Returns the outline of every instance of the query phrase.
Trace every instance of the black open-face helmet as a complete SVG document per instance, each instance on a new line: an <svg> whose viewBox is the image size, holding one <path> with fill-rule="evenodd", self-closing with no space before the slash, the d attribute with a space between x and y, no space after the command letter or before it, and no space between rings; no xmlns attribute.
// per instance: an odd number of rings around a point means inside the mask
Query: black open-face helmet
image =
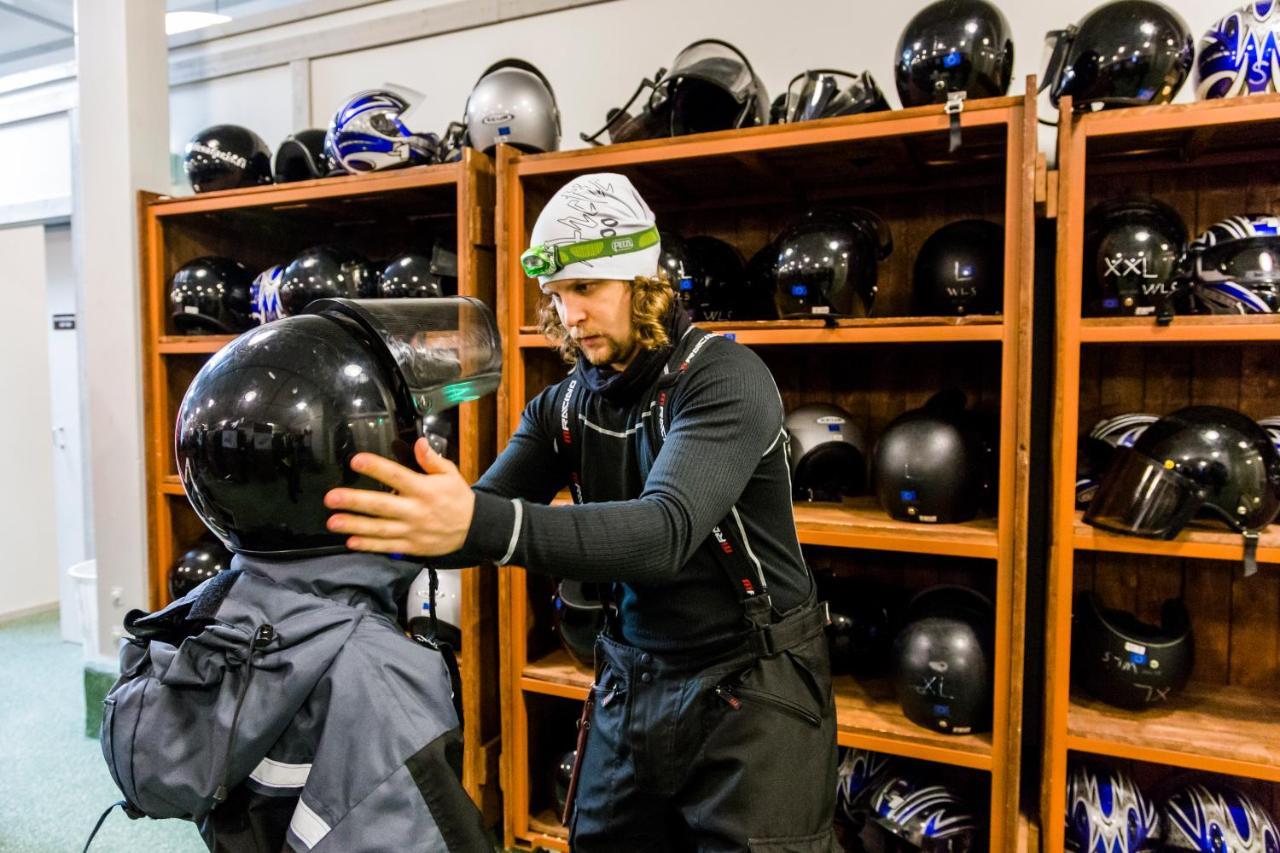
<svg viewBox="0 0 1280 853"><path fill-rule="evenodd" d="M890 106L870 73L865 71L859 74L833 69L811 69L796 75L771 109L771 122L775 124L792 123L872 112L889 110Z"/></svg>
<svg viewBox="0 0 1280 853"><path fill-rule="evenodd" d="M1165 703L1183 687L1192 671L1194 649L1189 612L1181 599L1168 599L1162 605L1160 625L1143 623L1133 613L1104 607L1093 592L1085 592L1077 597L1073 614L1072 665L1074 683L1101 701L1124 708L1143 709Z"/></svg>
<svg viewBox="0 0 1280 853"><path fill-rule="evenodd" d="M1259 534L1280 512L1280 457L1268 431L1238 411L1216 406L1192 406L1174 412L1147 426L1130 448L1117 448L1084 518L1087 523L1113 532L1158 539L1172 539L1196 516L1212 518L1243 534L1246 575L1256 571L1256 551Z"/></svg>
<svg viewBox="0 0 1280 853"><path fill-rule="evenodd" d="M336 485L387 491L385 485L350 470L351 457L365 450L415 466L412 446L418 437L429 435L447 409L494 391L501 375L501 343L492 313L478 300L454 297L417 300L322 300L309 306L308 313L280 319L240 336L205 363L188 388L177 414L176 460L185 493L201 520L233 551L249 555L287 558L343 552L346 536L328 531L324 494Z"/></svg>
<svg viewBox="0 0 1280 853"><path fill-rule="evenodd" d="M777 255L773 270L775 278L775 297L779 313L784 318L813 318L868 317L877 292L877 265L892 253L893 241L887 224L876 214L862 208L811 209L781 234L776 242Z"/></svg>
<svg viewBox="0 0 1280 853"><path fill-rule="evenodd" d="M900 36L895 55L895 81L902 104L906 107L945 103L954 93L962 93L969 99L1003 96L1009 90L1013 67L1013 45L1011 28L999 8L985 0L937 0L919 11L908 23Z"/></svg>
<svg viewBox="0 0 1280 853"><path fill-rule="evenodd" d="M280 308L283 315L301 314L308 304L315 300L336 298L355 299L371 299L379 296L376 269L365 257L346 247L334 245L322 245L309 248L298 255L287 265L282 276L279 290Z"/></svg>
<svg viewBox="0 0 1280 853"><path fill-rule="evenodd" d="M1180 267L1187 240L1187 228L1178 212L1162 202L1150 199L1122 199L1100 203L1086 212L1083 263L1084 311L1090 315L1121 315L1165 317L1188 311Z"/></svg>
<svg viewBox="0 0 1280 853"><path fill-rule="evenodd" d="M222 124L203 129L189 140L184 149L184 170L194 192L199 193L267 184L272 183L271 153L266 144L256 133L240 125Z"/></svg>
<svg viewBox="0 0 1280 853"><path fill-rule="evenodd" d="M169 298L173 325L182 334L231 334L246 330L254 325L252 295L253 276L241 262L226 257L206 256L190 261L176 271L171 282Z"/></svg>
<svg viewBox="0 0 1280 853"><path fill-rule="evenodd" d="M1074 111L1081 112L1095 109L1170 103L1190 73L1195 57L1195 42L1186 23L1176 11L1154 0L1111 0L1094 8L1076 25L1046 34L1046 40L1052 51L1044 81L1054 105L1065 95L1071 95Z"/></svg>

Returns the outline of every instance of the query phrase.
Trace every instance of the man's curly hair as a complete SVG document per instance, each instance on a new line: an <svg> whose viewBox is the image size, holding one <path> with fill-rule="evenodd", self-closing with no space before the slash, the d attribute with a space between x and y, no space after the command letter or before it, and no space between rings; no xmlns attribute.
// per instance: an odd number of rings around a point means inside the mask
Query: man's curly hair
<svg viewBox="0 0 1280 853"><path fill-rule="evenodd" d="M675 294L664 271L659 271L655 277L638 276L631 282L632 305L631 320L641 348L656 349L670 344L664 321ZM541 331L558 351L566 364L574 365L581 354L581 349L562 324L550 297L543 294L538 307L538 318Z"/></svg>

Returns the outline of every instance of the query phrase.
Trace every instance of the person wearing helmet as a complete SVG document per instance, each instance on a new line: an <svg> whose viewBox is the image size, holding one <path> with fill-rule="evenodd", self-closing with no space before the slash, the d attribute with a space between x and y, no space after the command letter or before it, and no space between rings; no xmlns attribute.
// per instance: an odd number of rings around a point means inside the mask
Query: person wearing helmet
<svg viewBox="0 0 1280 853"><path fill-rule="evenodd" d="M329 492L330 529L347 535L350 549L420 555L438 567L492 561L598 585L606 600L606 626L595 643L596 672L580 731L575 789L569 796L571 843L576 851L631 849L753 849L786 840L788 850L832 850L836 762L834 712L823 608L797 540L792 511L782 402L770 372L751 349L692 327L658 264L662 249L655 216L625 175L588 173L558 189L539 215L521 265L542 289L541 328L574 370L533 398L503 453L473 487L419 442L427 475L367 453L354 457L351 468L396 490L396 496L345 487ZM573 507L546 506L563 487L572 491Z"/></svg>
<svg viewBox="0 0 1280 853"><path fill-rule="evenodd" d="M202 522L234 556L225 564L222 551L192 550L174 572L174 601L158 613L130 612L123 622L130 639L120 647L121 676L108 694L100 737L103 754L130 817L185 818L196 823L210 851L492 851L483 817L462 787L460 689L449 637L460 586L446 583L438 595L434 569L426 569L427 595L414 591L422 562L348 551L345 537L328 531L324 494L339 483L379 484L352 477L347 460L362 450L411 460L413 439L435 428L449 407L497 389L501 368L500 337L491 311L476 299L452 297L410 300L319 299L302 312L245 332L208 360L193 379L176 413L174 455L185 495Z"/></svg>

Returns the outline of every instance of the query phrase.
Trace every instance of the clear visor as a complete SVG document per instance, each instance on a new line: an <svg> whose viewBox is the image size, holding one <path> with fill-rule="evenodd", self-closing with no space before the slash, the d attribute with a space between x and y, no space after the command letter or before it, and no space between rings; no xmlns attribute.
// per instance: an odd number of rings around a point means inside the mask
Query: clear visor
<svg viewBox="0 0 1280 853"><path fill-rule="evenodd" d="M750 65L739 51L726 43L713 40L694 42L679 53L663 82L686 78L702 80L725 89L740 103L745 101L753 80Z"/></svg>
<svg viewBox="0 0 1280 853"><path fill-rule="evenodd" d="M386 348L384 353L396 367L420 416L424 419L495 391L500 381L502 362L501 340L493 315L482 302L468 297L381 300L321 300L308 305L308 313L335 313L354 320Z"/></svg>
<svg viewBox="0 0 1280 853"><path fill-rule="evenodd" d="M787 90L786 103L786 122L791 123L812 120L831 114L838 114L851 98L851 90L859 80L853 75L835 71L809 71L793 78Z"/></svg>
<svg viewBox="0 0 1280 853"><path fill-rule="evenodd" d="M1152 538L1170 538L1178 533L1203 505L1204 494L1192 481L1156 460L1130 448L1122 447L1116 450L1106 473L1084 516L1084 520L1091 525L1115 532Z"/></svg>

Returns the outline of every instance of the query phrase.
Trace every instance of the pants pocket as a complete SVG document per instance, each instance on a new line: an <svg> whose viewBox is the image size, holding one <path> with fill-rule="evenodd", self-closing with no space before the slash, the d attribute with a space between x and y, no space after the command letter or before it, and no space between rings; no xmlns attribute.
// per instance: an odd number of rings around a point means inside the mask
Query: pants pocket
<svg viewBox="0 0 1280 853"><path fill-rule="evenodd" d="M751 853L832 853L839 850L832 829L828 829L821 832L804 836L783 836L764 838L748 838L748 848Z"/></svg>

